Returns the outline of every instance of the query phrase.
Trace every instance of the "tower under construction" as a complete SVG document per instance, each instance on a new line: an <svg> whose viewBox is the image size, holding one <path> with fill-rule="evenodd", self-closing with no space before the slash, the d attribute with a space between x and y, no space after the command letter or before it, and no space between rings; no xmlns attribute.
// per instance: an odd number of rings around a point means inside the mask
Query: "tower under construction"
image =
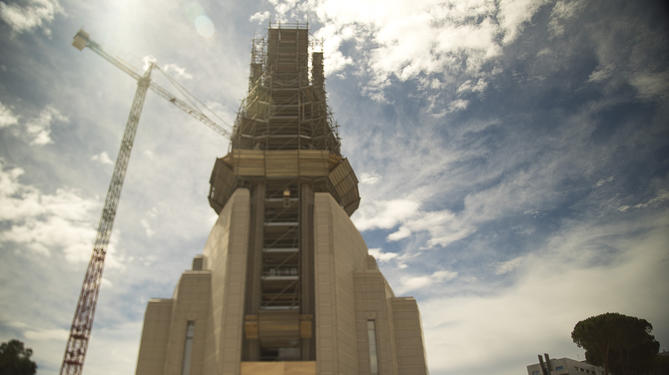
<svg viewBox="0 0 669 375"><path fill-rule="evenodd" d="M396 297L349 217L359 205L358 182L349 162L341 154L337 127L326 104L322 51L309 53L309 28L300 24L269 27L267 37L253 40L248 93L237 115L229 153L215 162L210 181L209 203L219 216L201 254L193 259L192 269L183 273L171 299L150 299L145 315L136 373L140 375L269 374L382 374L411 375L427 373L419 314L415 299L408 297Z"/></svg>

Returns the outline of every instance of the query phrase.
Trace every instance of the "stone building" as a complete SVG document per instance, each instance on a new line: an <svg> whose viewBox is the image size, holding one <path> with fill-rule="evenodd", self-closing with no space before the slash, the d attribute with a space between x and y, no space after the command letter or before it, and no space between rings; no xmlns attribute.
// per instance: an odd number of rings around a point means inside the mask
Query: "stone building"
<svg viewBox="0 0 669 375"><path fill-rule="evenodd" d="M211 177L210 204L219 216L208 238L203 253L194 258L192 269L183 273L171 299L150 299L146 310L136 373L140 375L263 374L381 374L414 375L427 373L419 312L415 299L408 297L396 297L349 217L357 208L360 200L356 177L348 161L341 154L336 125L326 105L322 52L309 53L308 28L300 25L269 27L267 38L253 40L248 96L243 102L236 121L229 154L215 161Z"/></svg>

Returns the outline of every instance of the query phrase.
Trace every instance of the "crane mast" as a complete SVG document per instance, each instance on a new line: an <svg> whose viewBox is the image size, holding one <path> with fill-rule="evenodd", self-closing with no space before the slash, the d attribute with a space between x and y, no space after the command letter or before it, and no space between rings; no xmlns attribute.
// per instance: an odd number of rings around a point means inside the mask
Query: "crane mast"
<svg viewBox="0 0 669 375"><path fill-rule="evenodd" d="M137 80L137 87L126 125L99 223L91 257L84 279L72 323L61 368L60 375L81 375L90 337L99 290L101 285L104 262L108 247L124 181L139 121L147 92L149 88L179 108L202 122L220 134L229 137L228 131L210 119L200 111L186 102L174 96L170 92L151 81L151 72L155 65L151 63L145 73L141 75L133 70L129 65L105 52L98 44L91 40L85 31L81 30L74 37L73 46L82 51L86 46Z"/></svg>
<svg viewBox="0 0 669 375"><path fill-rule="evenodd" d="M102 277L104 262L120 197L125 176L145 98L150 82L151 65L143 76L138 79L137 87L126 125L99 223L92 255L84 279L81 292L74 316L60 373L62 375L76 375L81 374L89 340Z"/></svg>

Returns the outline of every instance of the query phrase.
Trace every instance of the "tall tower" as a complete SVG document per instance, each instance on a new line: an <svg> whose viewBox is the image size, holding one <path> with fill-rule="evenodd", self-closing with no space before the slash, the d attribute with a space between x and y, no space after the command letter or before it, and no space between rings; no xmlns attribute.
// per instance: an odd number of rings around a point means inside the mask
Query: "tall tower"
<svg viewBox="0 0 669 375"><path fill-rule="evenodd" d="M202 253L194 259L192 269L183 273L171 299L150 299L146 312L137 367L137 375L264 374L423 374L427 372L418 310L414 298L396 298L349 217L357 208L360 200L356 177L347 159L342 156L336 126L326 104L322 52L309 53L308 28L300 25L270 27L266 38L253 40L248 94L237 116L230 152L215 162L210 181L209 203L219 216Z"/></svg>

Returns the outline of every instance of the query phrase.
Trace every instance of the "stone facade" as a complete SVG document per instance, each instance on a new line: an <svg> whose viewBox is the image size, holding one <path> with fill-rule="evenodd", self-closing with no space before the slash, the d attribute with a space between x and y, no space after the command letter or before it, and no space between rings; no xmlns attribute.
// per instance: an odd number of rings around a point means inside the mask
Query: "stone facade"
<svg viewBox="0 0 669 375"><path fill-rule="evenodd" d="M240 374L244 284L248 244L249 214L250 206L248 189L237 189L220 215L212 230L205 246L203 270L183 272L172 299L153 299L149 301L145 316L136 374L141 375L182 375L184 359L184 343L186 336L186 328L189 321L195 323L189 370L189 375L212 374Z"/></svg>
<svg viewBox="0 0 669 375"><path fill-rule="evenodd" d="M185 340L188 321L195 322L189 375L220 374L305 374L333 375L346 374L372 375L370 359L368 325L371 320L375 326L377 374L412 375L427 373L418 306L413 298L395 297L360 235L342 207L328 193L316 193L314 201L315 285L315 315L316 361L280 362L241 361L245 276L251 204L248 189L237 189L221 212L206 244L202 264L203 270L186 271L182 274L172 299L151 299L147 305L136 375L183 374Z"/></svg>

